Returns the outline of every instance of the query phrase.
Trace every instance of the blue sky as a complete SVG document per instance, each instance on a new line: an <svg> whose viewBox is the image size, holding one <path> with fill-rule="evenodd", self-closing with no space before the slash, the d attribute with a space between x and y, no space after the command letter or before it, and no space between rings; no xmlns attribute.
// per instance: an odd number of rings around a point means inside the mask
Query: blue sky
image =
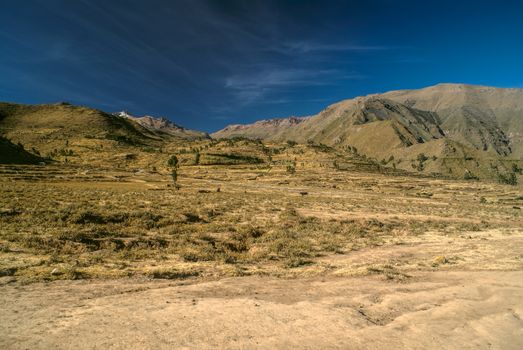
<svg viewBox="0 0 523 350"><path fill-rule="evenodd" d="M164 116L184 126L211 132L231 123L245 123L260 119L285 116L314 114L333 102L360 95L404 88L418 88L442 82L458 82L506 87L523 87L523 5L518 1L396 1L389 0L363 1L288 1L110 0L101 1L79 0L27 0L23 1L2 1L0 16L0 100L24 103L45 103L63 101L90 106L111 112L125 109L134 114Z"/></svg>

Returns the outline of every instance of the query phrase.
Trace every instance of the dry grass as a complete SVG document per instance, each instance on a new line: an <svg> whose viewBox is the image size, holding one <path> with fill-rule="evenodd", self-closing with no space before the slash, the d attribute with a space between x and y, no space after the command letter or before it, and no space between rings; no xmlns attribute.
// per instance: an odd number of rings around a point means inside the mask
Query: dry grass
<svg viewBox="0 0 523 350"><path fill-rule="evenodd" d="M289 275L320 272L330 268L319 261L322 257L401 242L403 238L434 232L443 236L482 231L494 227L510 230L521 226L522 193L519 187L383 174L361 165L364 160L344 158L343 169L336 170L331 161L339 156L329 150L320 150L305 146L274 146L264 151L265 146L247 142L243 147L259 147L258 158L271 156L271 164L215 165L192 165L187 159L179 172L180 191L170 186L168 175L156 172L62 166L3 167L0 171L0 274L24 281L89 278L111 278L133 276L148 276L154 278L183 278L191 276L214 276L256 274ZM367 273L378 273L395 278L405 278L402 273L381 266L379 271L370 267ZM214 143L211 152L231 152L226 143ZM290 159L296 163L296 173L290 173L285 170ZM182 161L192 155L189 151L180 155Z"/></svg>

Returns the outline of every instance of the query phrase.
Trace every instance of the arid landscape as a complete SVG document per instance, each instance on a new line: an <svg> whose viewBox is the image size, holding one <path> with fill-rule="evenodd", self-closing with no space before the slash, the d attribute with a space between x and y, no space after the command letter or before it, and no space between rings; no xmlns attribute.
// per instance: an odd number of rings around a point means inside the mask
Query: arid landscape
<svg viewBox="0 0 523 350"><path fill-rule="evenodd" d="M0 3L0 350L256 349L345 350L523 350L523 59L523 1L313 0L26 0Z"/></svg>
<svg viewBox="0 0 523 350"><path fill-rule="evenodd" d="M152 348L280 347L376 348L394 345L406 348L446 348L450 340L467 348L492 348L516 349L522 346L523 239L521 210L523 195L520 187L357 171L339 171L322 168L298 169L290 175L284 169L237 166L232 168L189 166L179 171L180 190L171 187L167 176L148 174L119 174L106 175L46 167L28 166L2 168L2 208L1 299L3 318L0 328L2 348L83 348ZM27 178L11 180L21 174ZM55 174L42 176L42 171ZM5 173L16 170L19 175Z"/></svg>
<svg viewBox="0 0 523 350"><path fill-rule="evenodd" d="M204 134L161 135L157 129L142 129L134 122L108 129L121 137L113 139L95 132L106 130L91 121L88 128L49 128L66 116L80 122L89 116L122 123L130 120L64 104L30 108L32 114L9 114L3 120L12 145L10 155L22 161L0 166L0 242L1 302L4 317L0 327L0 343L3 348L104 348L372 348L448 348L449 340L463 348L519 349L523 344L523 194L522 187L488 179L481 181L398 169L349 149L322 144L250 140L245 138L213 139ZM34 115L46 120L46 129L31 124L31 132L25 132L21 121ZM172 155L177 158L175 183L172 177Z"/></svg>

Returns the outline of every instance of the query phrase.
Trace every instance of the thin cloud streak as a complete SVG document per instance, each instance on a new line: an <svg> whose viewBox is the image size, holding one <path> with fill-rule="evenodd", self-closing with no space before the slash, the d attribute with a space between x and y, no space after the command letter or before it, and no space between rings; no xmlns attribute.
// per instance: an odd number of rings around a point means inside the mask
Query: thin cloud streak
<svg viewBox="0 0 523 350"><path fill-rule="evenodd" d="M250 73L235 75L226 78L224 86L232 91L241 105L246 105L255 103L259 103L261 99L273 92L304 87L336 85L341 81L356 79L364 79L364 76L356 73L349 74L335 69L327 70L277 68L270 70L264 70L254 74Z"/></svg>
<svg viewBox="0 0 523 350"><path fill-rule="evenodd" d="M328 43L324 43L301 41L293 42L287 43L275 49L275 51L291 54L299 53L328 52L370 52L392 50L398 49L402 47L396 46L368 45L354 45L343 43L338 44Z"/></svg>

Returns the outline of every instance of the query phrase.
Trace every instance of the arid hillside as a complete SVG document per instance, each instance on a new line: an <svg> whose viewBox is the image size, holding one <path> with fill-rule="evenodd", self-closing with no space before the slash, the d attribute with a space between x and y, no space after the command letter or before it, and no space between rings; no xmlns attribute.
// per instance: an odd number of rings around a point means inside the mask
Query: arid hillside
<svg viewBox="0 0 523 350"><path fill-rule="evenodd" d="M288 140L302 143L309 142L319 143L334 147L356 149L359 153L398 168L414 171L442 173L448 176L494 179L512 174L512 167L519 169L522 159L523 89L503 89L455 84L441 84L427 89L398 91L355 98L334 104L312 117L268 120L248 125L233 125L214 133L213 137L242 137L256 138L273 142L284 142Z"/></svg>
<svg viewBox="0 0 523 350"><path fill-rule="evenodd" d="M271 163L270 156L262 143L258 143L257 150L252 147L256 142L244 149L227 149L226 139L244 139L259 140L282 146L297 143L318 147L330 147L339 153L363 157L384 167L429 175L437 174L460 179L483 179L515 184L523 166L523 160L518 156L517 101L510 99L516 115L509 119L501 107L499 120L487 117L460 113L449 114L449 107L432 111L419 109L426 106L421 98L418 107L411 92L399 92L356 98L334 104L315 116L304 118L294 117L256 122L251 125L233 125L213 134L212 141L207 133L186 129L164 118L136 117L124 112L112 114L89 108L62 103L51 105L26 105L0 103L0 134L25 150L19 161L11 157L9 162L26 163L29 158L66 163L109 167L116 166L140 170L165 168L166 159L181 149L183 162L204 163ZM445 91L459 86L441 85ZM458 110L470 111L468 105ZM459 119L466 124L452 123ZM504 132L500 125L506 126L508 131ZM439 90L439 86L425 90ZM437 106L444 106L433 98ZM486 103L481 108L486 111Z"/></svg>
<svg viewBox="0 0 523 350"><path fill-rule="evenodd" d="M463 143L471 145L477 149L504 156L509 156L521 159L523 155L523 89L512 89L460 84L441 84L424 89L396 91L380 95L392 99L418 109L436 112L442 121L441 126L446 135Z"/></svg>
<svg viewBox="0 0 523 350"><path fill-rule="evenodd" d="M161 120L148 117L149 125L141 119L115 115L91 108L71 105L66 103L39 105L25 105L9 103L0 103L0 134L17 144L22 146L33 155L52 161L97 166L145 167L160 163L165 164L164 159L169 156L163 152L171 146L208 138L205 133L189 130ZM11 161L13 162L24 163L23 159ZM157 160L150 156L156 154Z"/></svg>

